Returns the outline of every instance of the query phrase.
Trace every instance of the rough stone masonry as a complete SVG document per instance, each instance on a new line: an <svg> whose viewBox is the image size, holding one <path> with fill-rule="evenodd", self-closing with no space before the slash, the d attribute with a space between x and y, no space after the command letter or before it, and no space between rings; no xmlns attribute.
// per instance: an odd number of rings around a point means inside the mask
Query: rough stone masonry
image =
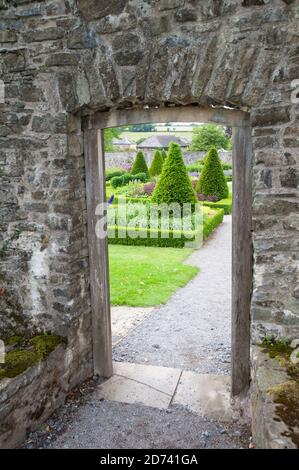
<svg viewBox="0 0 299 470"><path fill-rule="evenodd" d="M64 391L92 374L91 325L84 164L81 124L82 117L97 111L140 106L226 105L250 111L254 152L253 185L254 199L253 206L254 280L251 309L254 341L267 332L298 338L299 328L298 238L299 128L299 107L295 81L299 79L299 0L133 0L0 0L0 78L4 84L5 97L0 104L0 184L1 203L0 234L0 337L4 340L13 335L49 331L68 338L64 356L66 380ZM11 427L19 421L6 402L1 409L1 422L10 419ZM12 445L24 437L28 423L15 441L7 430L1 445ZM53 393L50 410L55 409L54 388L49 385L49 396Z"/></svg>

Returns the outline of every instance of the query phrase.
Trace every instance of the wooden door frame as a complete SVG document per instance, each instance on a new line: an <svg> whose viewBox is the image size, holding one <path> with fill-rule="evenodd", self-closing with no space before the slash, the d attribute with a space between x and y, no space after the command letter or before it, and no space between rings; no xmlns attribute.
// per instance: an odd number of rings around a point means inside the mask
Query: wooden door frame
<svg viewBox="0 0 299 470"><path fill-rule="evenodd" d="M97 217L94 212L98 204L105 201L105 166L103 134L105 128L134 124L172 122L212 122L233 127L233 171L234 175L232 241L232 318L231 385L232 395L241 395L247 392L250 381L250 308L252 285L252 155L251 130L249 114L239 110L193 106L179 106L181 107L134 108L126 110L113 110L109 112L98 112L91 116L85 117L83 122L85 163L86 167L86 189L88 224L90 279L93 338L93 357L95 374L109 378L113 375L110 302L109 289L108 246L107 239L101 240L96 237L95 228Z"/></svg>

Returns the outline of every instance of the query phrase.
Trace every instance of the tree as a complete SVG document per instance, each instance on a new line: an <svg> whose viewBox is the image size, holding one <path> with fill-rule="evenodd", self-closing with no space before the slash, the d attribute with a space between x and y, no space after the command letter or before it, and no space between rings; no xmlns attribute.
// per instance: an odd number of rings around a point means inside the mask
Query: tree
<svg viewBox="0 0 299 470"><path fill-rule="evenodd" d="M149 178L149 173L146 161L144 155L142 151L138 151L134 162L131 170L131 174L133 175L141 173L145 173Z"/></svg>
<svg viewBox="0 0 299 470"><path fill-rule="evenodd" d="M145 124L138 124L129 126L129 130L132 132L151 132L155 131L155 126L152 124L147 123Z"/></svg>
<svg viewBox="0 0 299 470"><path fill-rule="evenodd" d="M228 197L229 193L227 182L225 178L222 166L216 148L211 148L208 153L204 160L204 166L201 172L199 180L197 184L196 189L197 193L203 194L206 196L216 196L218 200L223 199Z"/></svg>
<svg viewBox="0 0 299 470"><path fill-rule="evenodd" d="M163 165L162 171L152 197L152 202L159 203L166 203L168 204L176 202L180 204L189 203L196 203L197 200L184 164L181 148L177 143L172 142L170 144L167 158Z"/></svg>
<svg viewBox="0 0 299 470"><path fill-rule="evenodd" d="M193 129L193 133L192 142L190 148L195 151L207 151L213 147L217 149L221 148L226 149L230 148L231 144L231 139L225 135L224 129L220 126L213 124L209 123Z"/></svg>
<svg viewBox="0 0 299 470"><path fill-rule="evenodd" d="M104 130L104 145L105 151L109 151L113 150L113 146L112 142L114 138L118 138L124 129L120 128L114 127L116 128L108 128Z"/></svg>
<svg viewBox="0 0 299 470"><path fill-rule="evenodd" d="M160 150L156 150L154 153L153 159L149 169L149 173L151 177L154 177L160 175L161 173L164 161L161 153Z"/></svg>

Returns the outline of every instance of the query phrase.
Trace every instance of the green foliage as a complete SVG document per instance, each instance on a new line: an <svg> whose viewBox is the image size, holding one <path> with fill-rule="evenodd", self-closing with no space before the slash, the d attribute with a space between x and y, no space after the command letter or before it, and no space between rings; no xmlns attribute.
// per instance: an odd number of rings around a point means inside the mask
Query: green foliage
<svg viewBox="0 0 299 470"><path fill-rule="evenodd" d="M128 126L128 130L132 132L151 132L155 131L155 127L153 124L147 123L145 124L140 124L132 125Z"/></svg>
<svg viewBox="0 0 299 470"><path fill-rule="evenodd" d="M227 198L229 195L229 191L226 179L225 178L217 150L215 148L211 148L208 153L204 161L205 163L198 182L196 187L196 191L207 196L216 196L219 200Z"/></svg>
<svg viewBox="0 0 299 470"><path fill-rule="evenodd" d="M284 355L285 354L288 358L289 357L293 350L290 346L291 341L290 338L286 337L277 338L275 335L265 335L262 340L261 345L265 347L268 353L271 358L274 358L280 355Z"/></svg>
<svg viewBox="0 0 299 470"><path fill-rule="evenodd" d="M108 232L109 244L129 245L140 246L172 247L179 248L183 248L186 242L194 241L196 233L193 229L192 233L193 237L190 237L190 232L179 230L171 230L167 231L167 237L165 237L166 232L162 229L135 227L119 227L110 226ZM217 226L221 224L223 220L224 212L222 209L214 209L208 213L210 214L204 217L203 229L203 238L206 239L209 235Z"/></svg>
<svg viewBox="0 0 299 470"><path fill-rule="evenodd" d="M159 203L165 203L169 204L175 202L180 204L189 203L196 203L196 197L189 177L185 167L180 146L176 143L170 143L170 144L167 158L163 166L162 172L153 194L152 198L152 202Z"/></svg>
<svg viewBox="0 0 299 470"><path fill-rule="evenodd" d="M161 152L158 150L157 149L154 153L154 154L152 162L150 166L149 173L151 177L154 177L160 175L161 173L164 161Z"/></svg>
<svg viewBox="0 0 299 470"><path fill-rule="evenodd" d="M195 163L193 164L186 165L186 170L189 172L200 172L202 167L202 166L198 165L200 164Z"/></svg>
<svg viewBox="0 0 299 470"><path fill-rule="evenodd" d="M193 131L192 143L191 144L190 149L196 151L206 151L213 147L217 149L223 148L224 149L229 149L231 145L230 138L225 135L224 129L220 126L213 124L209 123L202 126L194 128Z"/></svg>
<svg viewBox="0 0 299 470"><path fill-rule="evenodd" d="M114 176L111 180L110 179L112 188L116 188L127 185L129 182L133 181L137 181L146 182L148 179L148 175L145 173L132 174L126 173L121 176Z"/></svg>
<svg viewBox="0 0 299 470"><path fill-rule="evenodd" d="M145 173L149 178L149 173L146 161L144 155L142 151L138 151L134 162L131 170L131 174L134 175L141 173Z"/></svg>
<svg viewBox="0 0 299 470"><path fill-rule="evenodd" d="M232 213L232 199L230 198L225 198L227 199L223 199L217 202L212 202L204 201L202 206L209 207L212 209L223 209L224 213L224 214L228 215Z"/></svg>
<svg viewBox="0 0 299 470"><path fill-rule="evenodd" d="M223 170L231 170L232 168L232 164L228 163L221 162L221 163Z"/></svg>
<svg viewBox="0 0 299 470"><path fill-rule="evenodd" d="M218 209L213 216L206 219L203 226L203 239L205 239L222 223L224 215L224 211L222 209Z"/></svg>
<svg viewBox="0 0 299 470"><path fill-rule="evenodd" d="M163 160L164 161L165 161L167 157L167 153L165 149L162 149L161 153Z"/></svg>
<svg viewBox="0 0 299 470"><path fill-rule="evenodd" d="M122 132L122 128L118 128L114 127L116 128L108 128L104 130L104 147L105 151L109 151L113 150L113 146L112 142L114 138L118 138Z"/></svg>
<svg viewBox="0 0 299 470"><path fill-rule="evenodd" d="M105 179L106 181L110 181L113 177L117 176L121 176L125 174L126 172L126 171L120 168L110 168L112 169L107 169L105 173Z"/></svg>
<svg viewBox="0 0 299 470"><path fill-rule="evenodd" d="M291 342L290 338L286 337L277 338L275 335L265 335L262 339L262 345L268 347L276 347L276 348L281 350L282 352L285 348L289 348Z"/></svg>

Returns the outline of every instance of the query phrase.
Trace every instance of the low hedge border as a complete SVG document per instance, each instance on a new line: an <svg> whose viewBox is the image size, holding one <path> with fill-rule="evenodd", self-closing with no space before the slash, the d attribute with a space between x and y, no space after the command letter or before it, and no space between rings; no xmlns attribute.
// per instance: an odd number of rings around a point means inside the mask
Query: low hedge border
<svg viewBox="0 0 299 470"><path fill-rule="evenodd" d="M145 203L150 202L150 198L148 197L130 197L116 194L115 196L114 194L113 204L119 205L117 204L120 203L125 199L127 203L128 202L141 203Z"/></svg>
<svg viewBox="0 0 299 470"><path fill-rule="evenodd" d="M232 213L232 199L228 198L224 199L217 202L210 202L206 201L202 202L203 205L212 209L223 209L225 215L228 215ZM150 198L148 197L125 197L126 201L126 202L141 203L145 203L150 202ZM114 197L113 204L117 204L122 201L120 201L121 195L115 195Z"/></svg>
<svg viewBox="0 0 299 470"><path fill-rule="evenodd" d="M137 246L151 246L184 248L185 244L186 243L194 241L197 234L200 235L200 232L194 231L187 231L171 230L169 233L169 238L163 238L160 236L164 233L168 233L166 230L145 228L130 228L118 226L108 226L108 239L110 244L132 245ZM221 209L216 209L215 214L204 223L203 232L203 239L205 239L223 222L224 211ZM147 236L142 238L141 237L131 238L129 235L130 232L138 232L147 233ZM126 237L122 238L118 238L118 230L126 230ZM158 233L157 238L151 238L150 233ZM182 234L181 238L173 238L176 233ZM190 233L194 236L189 237ZM113 230L113 236L110 234Z"/></svg>
<svg viewBox="0 0 299 470"><path fill-rule="evenodd" d="M224 214L224 210L222 209L217 209L215 215L211 217L204 223L203 232L203 238L204 240L223 222Z"/></svg>
<svg viewBox="0 0 299 470"><path fill-rule="evenodd" d="M228 198L227 199L223 199L217 202L212 202L204 201L202 204L206 207L208 207L212 209L223 209L225 215L228 215L232 213L232 199Z"/></svg>

